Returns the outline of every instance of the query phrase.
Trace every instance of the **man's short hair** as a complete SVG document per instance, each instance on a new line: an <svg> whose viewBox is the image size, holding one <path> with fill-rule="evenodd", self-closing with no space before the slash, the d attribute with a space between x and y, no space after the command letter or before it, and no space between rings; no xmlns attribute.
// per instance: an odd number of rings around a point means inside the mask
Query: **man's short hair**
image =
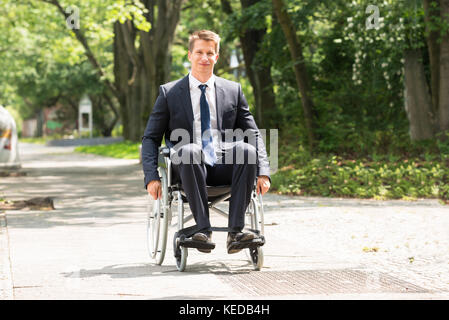
<svg viewBox="0 0 449 320"><path fill-rule="evenodd" d="M191 53L194 47L194 43L196 40L200 40L213 41L215 44L215 50L217 54L219 52L219 48L220 38L215 32L208 30L199 30L201 31L196 31L189 36L189 50Z"/></svg>

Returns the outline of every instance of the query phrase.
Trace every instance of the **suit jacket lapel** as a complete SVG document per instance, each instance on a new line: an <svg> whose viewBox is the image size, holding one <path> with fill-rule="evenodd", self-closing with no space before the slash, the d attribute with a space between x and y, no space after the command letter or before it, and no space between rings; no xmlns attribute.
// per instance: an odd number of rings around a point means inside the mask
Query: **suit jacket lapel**
<svg viewBox="0 0 449 320"><path fill-rule="evenodd" d="M189 125L190 125L191 133L192 135L193 131L193 122L194 120L192 102L191 104L191 99L189 83L189 79L188 75L181 80L178 92L179 103L181 107L184 111L187 117Z"/></svg>

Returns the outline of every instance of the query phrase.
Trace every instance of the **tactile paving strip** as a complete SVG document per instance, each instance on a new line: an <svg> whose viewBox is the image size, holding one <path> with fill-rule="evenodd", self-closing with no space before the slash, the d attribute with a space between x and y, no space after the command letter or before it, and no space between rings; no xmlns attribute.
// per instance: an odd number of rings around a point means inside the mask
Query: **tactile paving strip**
<svg viewBox="0 0 449 320"><path fill-rule="evenodd" d="M311 270L289 271L274 271L242 273L221 273L217 275L221 280L240 292L252 295L260 296L283 295L306 294L356 293L429 293L430 291L426 289L383 273L349 269L339 269L337 270Z"/></svg>

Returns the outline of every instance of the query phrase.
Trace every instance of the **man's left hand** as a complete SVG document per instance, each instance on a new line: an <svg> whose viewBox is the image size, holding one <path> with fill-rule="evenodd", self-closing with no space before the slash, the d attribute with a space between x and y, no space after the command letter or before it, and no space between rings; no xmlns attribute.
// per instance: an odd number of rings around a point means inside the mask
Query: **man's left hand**
<svg viewBox="0 0 449 320"><path fill-rule="evenodd" d="M263 195L268 191L271 185L269 178L266 176L259 176L257 179L257 185L256 189L258 195L260 193Z"/></svg>

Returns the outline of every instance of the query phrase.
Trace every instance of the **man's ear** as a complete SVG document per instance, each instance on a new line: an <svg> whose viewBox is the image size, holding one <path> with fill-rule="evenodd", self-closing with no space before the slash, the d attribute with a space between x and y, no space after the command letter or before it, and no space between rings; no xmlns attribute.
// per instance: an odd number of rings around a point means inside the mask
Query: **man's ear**
<svg viewBox="0 0 449 320"><path fill-rule="evenodd" d="M216 64L218 60L219 56L219 54L217 53L214 64Z"/></svg>
<svg viewBox="0 0 449 320"><path fill-rule="evenodd" d="M192 52L188 51L188 59L191 63L191 53Z"/></svg>

